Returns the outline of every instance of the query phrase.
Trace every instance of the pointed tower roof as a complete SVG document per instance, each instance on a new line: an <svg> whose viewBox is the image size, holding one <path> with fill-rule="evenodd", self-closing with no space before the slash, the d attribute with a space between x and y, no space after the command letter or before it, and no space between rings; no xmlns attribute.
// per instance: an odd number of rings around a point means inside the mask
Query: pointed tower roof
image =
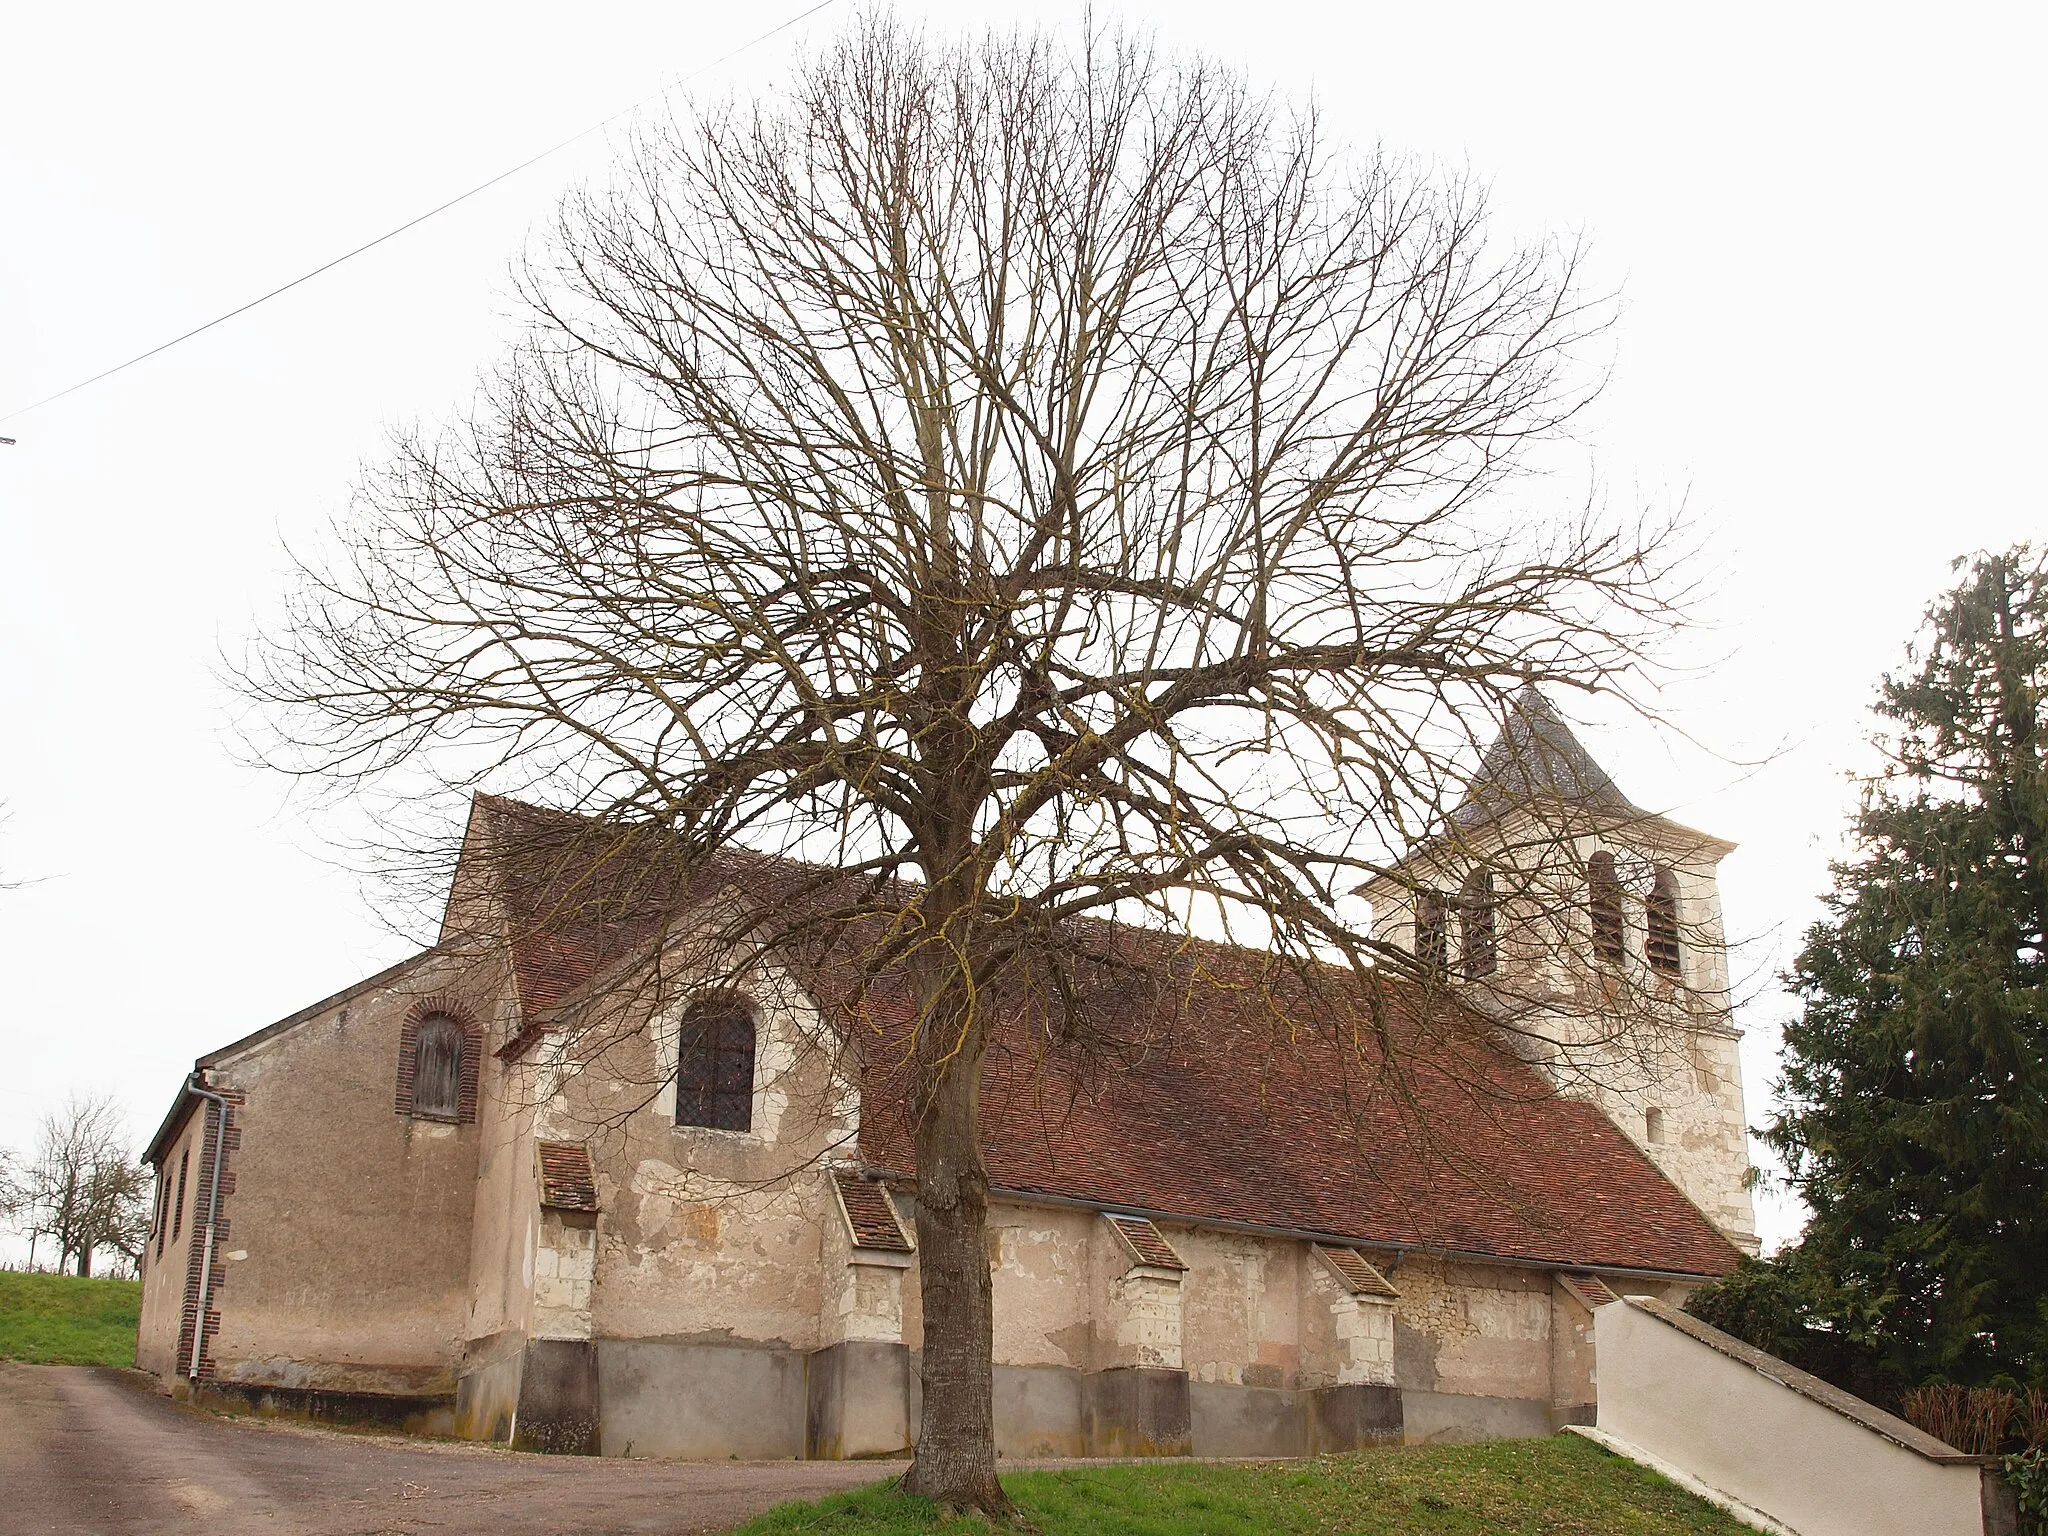
<svg viewBox="0 0 2048 1536"><path fill-rule="evenodd" d="M1606 771L1593 758L1546 697L1534 684L1526 686L1516 697L1502 733L1488 749L1452 821L1464 829L1497 819L1518 805L1541 799L1639 817L1647 814L1631 804Z"/></svg>

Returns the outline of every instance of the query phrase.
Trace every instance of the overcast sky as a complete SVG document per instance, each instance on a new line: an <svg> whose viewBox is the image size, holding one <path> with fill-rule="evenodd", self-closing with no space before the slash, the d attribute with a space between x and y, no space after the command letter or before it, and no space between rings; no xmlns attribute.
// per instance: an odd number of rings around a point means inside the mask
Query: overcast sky
<svg viewBox="0 0 2048 1536"><path fill-rule="evenodd" d="M1315 92L1337 134L1468 169L1490 184L1506 233L1587 235L1595 283L1623 294L1613 383L1586 427L1584 454L1616 501L1685 505L1702 539L1712 627L1683 641L1667 710L1698 746L1613 722L1585 739L1635 800L1742 844L1724 867L1724 906L1750 976L1767 980L1814 915L1847 810L1871 693L1960 554L2034 537L2044 506L2032 465L2048 400L2040 69L2048 7L1210 4L1101 6L1296 97ZM341 827L235 756L219 666L279 597L286 541L304 542L331 519L391 425L448 411L507 335L506 265L567 184L601 172L621 123L271 303L0 431L0 595L0 877L28 882L0 895L0 1144L26 1145L38 1115L73 1090L115 1093L145 1137L195 1057L411 952L324 848ZM501 4L14 7L0 54L0 415L216 316L654 93L807 6ZM685 87L747 90L849 14L844 0ZM1764 986L1742 1008L1751 1118L1763 1118L1786 999ZM1073 6L900 6L940 22L1078 19ZM1781 1200L1764 1210L1766 1237L1782 1238L1796 1218Z"/></svg>

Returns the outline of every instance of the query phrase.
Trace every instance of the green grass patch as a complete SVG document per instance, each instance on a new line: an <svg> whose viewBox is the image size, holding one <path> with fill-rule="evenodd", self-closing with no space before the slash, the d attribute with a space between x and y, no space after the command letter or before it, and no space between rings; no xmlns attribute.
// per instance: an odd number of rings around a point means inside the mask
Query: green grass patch
<svg viewBox="0 0 2048 1536"><path fill-rule="evenodd" d="M140 1281L8 1272L0 1272L0 1357L37 1363L98 1365L128 1367L134 1365L141 1292Z"/></svg>
<svg viewBox="0 0 2048 1536"><path fill-rule="evenodd" d="M1657 1476L1576 1436L1562 1435L1546 1439L1380 1451L1294 1462L1223 1465L1167 1463L1016 1472L1001 1479L1024 1523L1045 1536L1266 1536L1266 1532L1322 1536L1753 1536L1750 1528ZM987 1522L966 1517L939 1521L931 1504L881 1485L811 1503L782 1505L743 1527L735 1536L936 1536L965 1536L990 1529Z"/></svg>

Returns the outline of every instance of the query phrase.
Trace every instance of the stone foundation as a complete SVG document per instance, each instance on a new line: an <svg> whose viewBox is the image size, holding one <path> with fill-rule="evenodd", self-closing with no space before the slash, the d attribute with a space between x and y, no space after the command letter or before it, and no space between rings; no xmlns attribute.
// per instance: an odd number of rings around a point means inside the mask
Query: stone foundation
<svg viewBox="0 0 2048 1536"><path fill-rule="evenodd" d="M999 1455L1007 1459L1076 1458L1087 1455L1083 1409L1084 1377L1079 1371L1063 1366L1014 1367L998 1365L994 1371L994 1407L995 1435Z"/></svg>
<svg viewBox="0 0 2048 1536"><path fill-rule="evenodd" d="M455 1398L358 1401L349 1394L291 1394L278 1389L234 1388L236 1406L512 1443L523 1449L560 1453L693 1460L847 1459L905 1457L915 1444L922 1402L917 1356L902 1345L852 1339L813 1352L647 1340L517 1340L503 1336L474 1343ZM1327 1454L1397 1443L1443 1443L1545 1435L1590 1416L1590 1406L1354 1384L1296 1390L1191 1381L1185 1371L1133 1366L1086 1373L1065 1366L997 1366L993 1371L998 1454L1008 1460L1066 1457L1282 1457Z"/></svg>
<svg viewBox="0 0 2048 1536"><path fill-rule="evenodd" d="M805 1354L793 1350L632 1340L602 1340L597 1344L602 1408L602 1455L695 1460L798 1460L805 1456L809 1413ZM853 1390L857 1402L865 1402L868 1388L863 1377Z"/></svg>
<svg viewBox="0 0 2048 1536"><path fill-rule="evenodd" d="M1189 1380L1185 1371L1148 1367L1118 1367L1085 1376L1082 1396L1084 1453L1091 1457L1179 1457L1193 1454Z"/></svg>
<svg viewBox="0 0 2048 1536"><path fill-rule="evenodd" d="M808 1459L850 1459L907 1456L911 1448L913 1383L909 1351L899 1343L852 1340L812 1352L805 1360L807 1407L804 1456Z"/></svg>
<svg viewBox="0 0 2048 1536"><path fill-rule="evenodd" d="M510 1444L518 1409L527 1341L523 1334L508 1332L470 1341L465 1348L465 1363L459 1378L456 1397L456 1432L461 1438Z"/></svg>
<svg viewBox="0 0 2048 1536"><path fill-rule="evenodd" d="M1313 1455L1357 1450L1376 1445L1401 1443L1408 1431L1403 1393L1394 1386L1371 1384L1350 1384L1324 1388L1305 1394L1303 1420L1306 1442L1302 1453Z"/></svg>
<svg viewBox="0 0 2048 1536"><path fill-rule="evenodd" d="M1553 1404L1546 1400L1504 1398L1402 1389L1403 1442L1413 1444L1463 1443L1506 1438L1543 1437L1555 1432Z"/></svg>
<svg viewBox="0 0 2048 1536"><path fill-rule="evenodd" d="M458 1406L455 1394L409 1395L335 1391L205 1380L172 1395L209 1411L298 1419L325 1424L385 1428L427 1438L452 1438L458 1435Z"/></svg>
<svg viewBox="0 0 2048 1536"><path fill-rule="evenodd" d="M535 1339L528 1344L522 1370L512 1444L516 1449L557 1454L598 1454L601 1419L600 1362L597 1348L588 1340Z"/></svg>

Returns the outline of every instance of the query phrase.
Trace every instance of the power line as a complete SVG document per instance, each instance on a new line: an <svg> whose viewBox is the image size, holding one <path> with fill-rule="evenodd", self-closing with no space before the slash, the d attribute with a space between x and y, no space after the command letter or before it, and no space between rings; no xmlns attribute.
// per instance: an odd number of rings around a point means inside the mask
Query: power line
<svg viewBox="0 0 2048 1536"><path fill-rule="evenodd" d="M413 218L307 272L243 304L119 364L0 417L0 423L23 416L117 374L258 307L408 231L631 114L697 76L710 71L832 5L837 0L821 0L753 38L724 55L670 81L643 98ZM0 443L12 444L13 439L0 437Z"/></svg>

